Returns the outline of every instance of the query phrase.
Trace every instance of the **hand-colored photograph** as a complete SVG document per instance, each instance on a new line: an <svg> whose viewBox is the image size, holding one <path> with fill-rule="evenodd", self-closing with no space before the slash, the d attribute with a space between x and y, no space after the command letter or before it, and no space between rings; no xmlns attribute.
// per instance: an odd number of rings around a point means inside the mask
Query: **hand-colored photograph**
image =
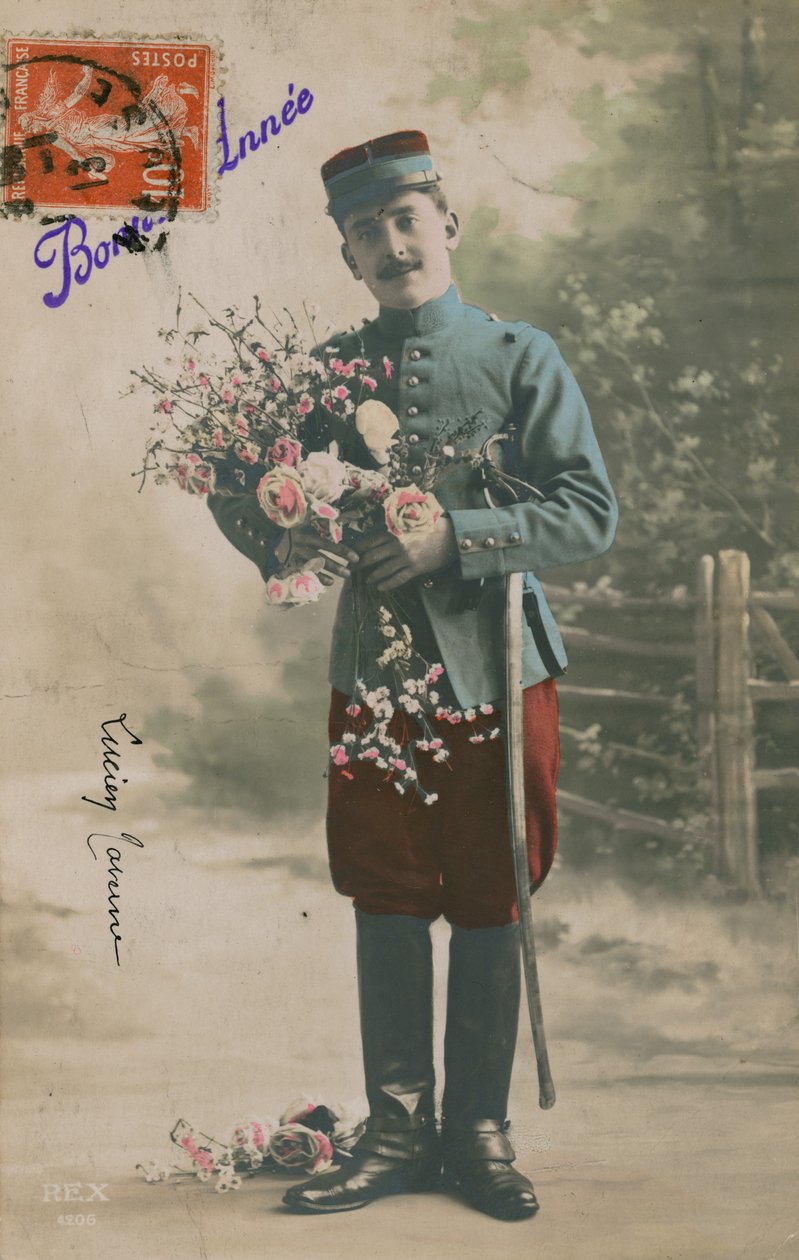
<svg viewBox="0 0 799 1260"><path fill-rule="evenodd" d="M4 45L0 227L5 274L6 560L2 879L0 1252L10 1260L251 1258L638 1260L786 1260L799 1254L796 1208L799 927L799 448L795 428L799 21L790 1L474 0L455 6L228 5L45 6L32 16L13 0Z"/></svg>

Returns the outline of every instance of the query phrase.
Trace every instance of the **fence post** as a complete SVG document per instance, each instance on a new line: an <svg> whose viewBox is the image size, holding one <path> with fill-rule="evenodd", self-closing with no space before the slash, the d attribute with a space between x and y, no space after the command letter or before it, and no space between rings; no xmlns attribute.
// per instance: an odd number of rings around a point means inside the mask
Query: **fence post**
<svg viewBox="0 0 799 1260"><path fill-rule="evenodd" d="M700 780L700 787L705 797L708 815L708 831L713 835L715 843L714 867L716 875L721 875L725 867L719 821L719 793L716 736L716 669L714 599L714 582L715 562L712 555L704 555L697 562L695 587L696 603L695 630L695 668L697 715L697 745Z"/></svg>
<svg viewBox="0 0 799 1260"><path fill-rule="evenodd" d="M758 864L756 799L754 781L754 717L749 687L749 558L745 552L726 550L719 553L717 571L718 647L716 726L723 872L736 886L754 895L760 893Z"/></svg>

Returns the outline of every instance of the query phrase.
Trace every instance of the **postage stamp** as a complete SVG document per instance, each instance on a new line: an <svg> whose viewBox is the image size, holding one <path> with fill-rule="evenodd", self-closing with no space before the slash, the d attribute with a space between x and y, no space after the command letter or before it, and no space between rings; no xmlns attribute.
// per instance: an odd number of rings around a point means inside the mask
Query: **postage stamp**
<svg viewBox="0 0 799 1260"><path fill-rule="evenodd" d="M210 207L209 105L214 83L214 47L210 44L153 40L11 37L6 42L4 144L0 177L0 206L5 217L25 217L42 209L81 212L142 210L165 221L179 214L200 214Z"/></svg>

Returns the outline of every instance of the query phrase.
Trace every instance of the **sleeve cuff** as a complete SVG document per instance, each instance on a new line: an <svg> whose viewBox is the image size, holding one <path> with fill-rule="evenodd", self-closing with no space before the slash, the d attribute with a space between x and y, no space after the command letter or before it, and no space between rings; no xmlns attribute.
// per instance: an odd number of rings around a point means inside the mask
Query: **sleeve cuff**
<svg viewBox="0 0 799 1260"><path fill-rule="evenodd" d="M506 565L505 551L521 546L523 536L515 523L508 524L499 512L486 508L477 509L449 510L456 538L461 577L466 580L504 576L511 566Z"/></svg>

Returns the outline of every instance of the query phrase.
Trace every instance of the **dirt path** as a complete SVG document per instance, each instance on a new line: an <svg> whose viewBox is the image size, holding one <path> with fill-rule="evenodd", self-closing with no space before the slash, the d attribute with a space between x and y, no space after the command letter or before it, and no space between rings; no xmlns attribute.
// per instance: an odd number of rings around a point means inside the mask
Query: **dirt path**
<svg viewBox="0 0 799 1260"><path fill-rule="evenodd" d="M18 984L6 984L5 1011L26 1034L6 1041L3 1068L3 1260L292 1260L467 1260L503 1256L558 1260L783 1260L799 1256L797 1057L795 929L789 907L712 907L627 894L608 884L587 893L580 878L559 873L538 899L548 1031L559 1099L553 1112L537 1111L532 1059L523 1024L511 1108L520 1166L533 1176L543 1209L535 1220L518 1224L494 1223L444 1194L383 1201L364 1211L323 1219L290 1216L279 1205L286 1181L261 1175L225 1197L193 1179L150 1185L134 1170L137 1163L171 1158L167 1134L179 1116L221 1139L244 1117L277 1114L300 1092L347 1099L360 1091L351 910L321 879L299 877L289 854L252 856L234 834L220 843L147 847L126 870L123 966L115 969L99 903L92 890L70 907L67 891L37 882L32 860L19 853L6 926L9 954L18 961ZM94 1225L58 1223L64 1208L44 1187L81 1184L68 1215L96 1215ZM435 925L439 1004L443 999L446 927Z"/></svg>

